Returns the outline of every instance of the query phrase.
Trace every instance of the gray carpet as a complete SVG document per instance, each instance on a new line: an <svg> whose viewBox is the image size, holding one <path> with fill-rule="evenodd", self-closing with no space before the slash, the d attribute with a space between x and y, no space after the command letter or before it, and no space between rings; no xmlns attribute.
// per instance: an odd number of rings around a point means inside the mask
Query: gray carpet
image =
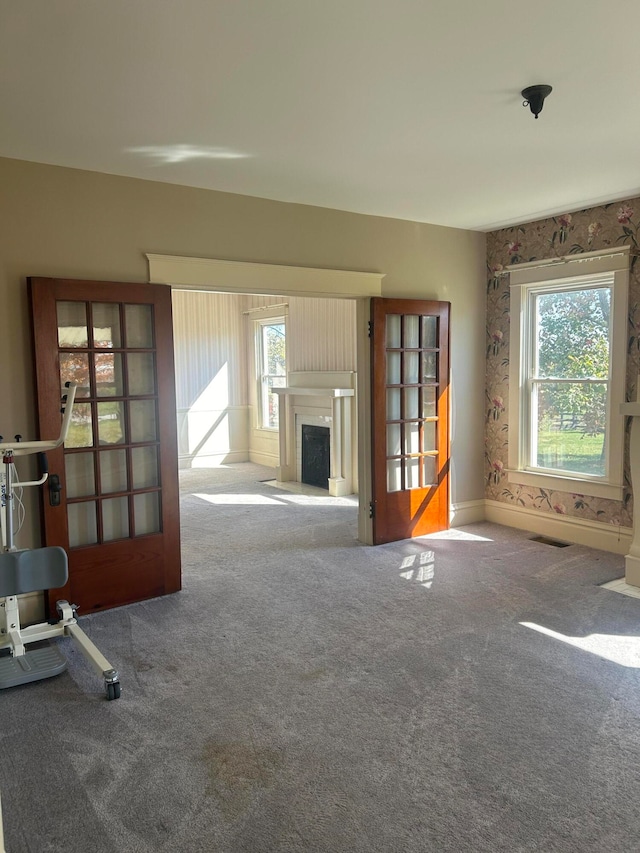
<svg viewBox="0 0 640 853"><path fill-rule="evenodd" d="M70 658L69 672L48 681L1 692L0 777L8 853L52 851L155 853L209 851L363 853L450 851L564 851L608 853L640 851L640 601L598 588L624 572L621 557L576 546L560 549L530 541L527 534L488 524L472 525L450 535L370 548L356 544L356 508L350 501L300 496L261 482L271 471L251 465L225 468L217 485L210 485L210 472L187 472L183 483L191 493L183 498L184 590L176 595L85 618L80 623L122 673L122 699L106 703L101 686L69 640L62 643Z"/></svg>

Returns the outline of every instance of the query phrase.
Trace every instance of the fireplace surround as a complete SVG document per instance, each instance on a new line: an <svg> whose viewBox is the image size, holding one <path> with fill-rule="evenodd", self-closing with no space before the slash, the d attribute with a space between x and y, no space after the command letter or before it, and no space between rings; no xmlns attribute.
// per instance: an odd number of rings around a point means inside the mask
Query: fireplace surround
<svg viewBox="0 0 640 853"><path fill-rule="evenodd" d="M280 463L276 470L276 479L281 482L292 481L302 482L302 425L329 427L329 461L330 475L328 479L329 494L333 496L344 496L354 492L353 466L355 462L352 406L355 395L355 372L305 371L289 374L287 387L273 389L280 399L279 445Z"/></svg>

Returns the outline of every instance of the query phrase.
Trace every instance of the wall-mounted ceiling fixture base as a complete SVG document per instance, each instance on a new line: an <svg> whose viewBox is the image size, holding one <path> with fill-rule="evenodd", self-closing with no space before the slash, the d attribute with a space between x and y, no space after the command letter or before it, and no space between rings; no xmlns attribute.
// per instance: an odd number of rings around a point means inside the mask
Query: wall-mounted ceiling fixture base
<svg viewBox="0 0 640 853"><path fill-rule="evenodd" d="M542 110L545 98L551 93L552 89L551 85L542 84L526 87L521 93L524 99L523 106L529 106L531 111L537 120L539 114Z"/></svg>

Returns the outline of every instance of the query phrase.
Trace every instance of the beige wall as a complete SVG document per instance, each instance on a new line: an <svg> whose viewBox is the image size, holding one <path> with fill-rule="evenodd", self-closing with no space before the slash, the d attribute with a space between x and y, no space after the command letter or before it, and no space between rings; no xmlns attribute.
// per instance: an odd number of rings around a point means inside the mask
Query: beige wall
<svg viewBox="0 0 640 853"><path fill-rule="evenodd" d="M383 295L452 301L453 438L453 502L483 498L483 427L484 291L485 236L479 233L285 203L12 160L0 159L0 298L0 360L3 366L0 433L34 434L33 384L25 276L34 275L128 281L148 281L145 252L210 257L256 262L384 272Z"/></svg>

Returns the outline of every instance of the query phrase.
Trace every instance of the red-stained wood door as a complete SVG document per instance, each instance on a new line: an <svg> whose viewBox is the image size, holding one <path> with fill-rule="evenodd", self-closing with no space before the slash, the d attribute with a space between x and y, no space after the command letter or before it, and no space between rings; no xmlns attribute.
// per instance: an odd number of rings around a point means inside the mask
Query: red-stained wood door
<svg viewBox="0 0 640 853"><path fill-rule="evenodd" d="M444 302L373 298L371 302L372 371L373 527L374 545L441 531L449 527L449 325L450 303Z"/></svg>
<svg viewBox="0 0 640 853"><path fill-rule="evenodd" d="M78 383L76 398L66 445L48 454L49 473L60 478L59 504L47 484L43 488L43 538L46 545L61 545L69 556L69 579L65 588L49 591L49 608L61 597L79 605L81 615L177 591L181 586L176 420L170 288L161 285L32 278L29 283L35 357L39 434L44 440L58 435L60 427L60 399L66 381Z"/></svg>

